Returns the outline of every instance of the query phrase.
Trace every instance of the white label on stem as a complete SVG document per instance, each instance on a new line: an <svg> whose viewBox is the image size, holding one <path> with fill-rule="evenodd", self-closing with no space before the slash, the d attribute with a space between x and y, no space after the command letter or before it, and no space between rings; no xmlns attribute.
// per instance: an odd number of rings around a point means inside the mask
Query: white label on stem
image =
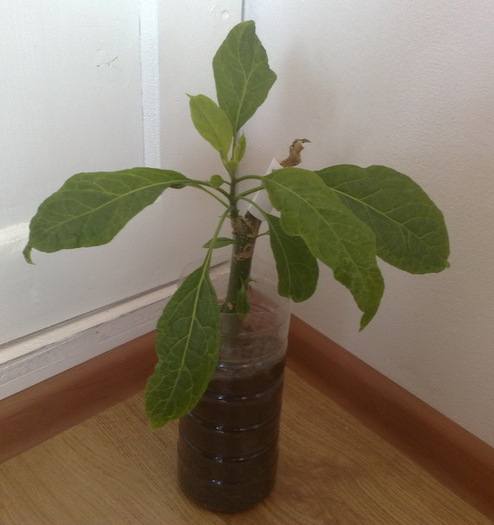
<svg viewBox="0 0 494 525"><path fill-rule="evenodd" d="M264 218L262 214L259 210L258 207L263 209L265 213L270 213L273 207L265 190L262 190L255 193L252 199L255 204L256 202L257 207L251 204L248 208L248 212L259 220L263 220ZM277 160L273 158L269 167L265 174L266 175L274 171L282 168L282 167Z"/></svg>

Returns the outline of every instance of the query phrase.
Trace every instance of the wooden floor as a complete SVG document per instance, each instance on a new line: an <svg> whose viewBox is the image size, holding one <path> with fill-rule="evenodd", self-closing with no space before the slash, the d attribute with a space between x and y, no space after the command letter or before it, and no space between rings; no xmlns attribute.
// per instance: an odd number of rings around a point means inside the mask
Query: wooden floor
<svg viewBox="0 0 494 525"><path fill-rule="evenodd" d="M138 395L0 465L0 525L7 525L104 525L134 524L139 525L241 524L250 525L345 524L384 525L469 525L492 524L489 520L438 483L431 476L402 455L319 392L308 385L293 370L287 369L281 436L281 451L277 485L271 497L256 508L240 514L217 514L198 508L183 497L175 483L175 449L177 426L175 422L158 431L150 431L143 412L142 396Z"/></svg>

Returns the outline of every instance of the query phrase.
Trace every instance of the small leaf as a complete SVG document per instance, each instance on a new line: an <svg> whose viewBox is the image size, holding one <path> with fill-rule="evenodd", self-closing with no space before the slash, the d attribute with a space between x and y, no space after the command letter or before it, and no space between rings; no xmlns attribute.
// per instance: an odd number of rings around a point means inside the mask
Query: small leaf
<svg viewBox="0 0 494 525"><path fill-rule="evenodd" d="M332 268L336 279L348 288L352 294L358 306L364 313L361 320L361 329L367 325L376 313L384 290L384 283L376 261L375 237L371 229L344 206L334 192L324 184L320 177L313 172L297 168L285 168L264 176L264 183L273 206L281 212L280 225L288 235L302 237L313 256Z"/></svg>
<svg viewBox="0 0 494 525"><path fill-rule="evenodd" d="M235 146L234 150L233 159L239 163L240 163L244 156L246 149L246 139L244 133L242 133L239 140Z"/></svg>
<svg viewBox="0 0 494 525"><path fill-rule="evenodd" d="M219 175L214 175L212 176L211 177L209 183L211 187L216 189L221 187L225 182L223 178Z"/></svg>
<svg viewBox="0 0 494 525"><path fill-rule="evenodd" d="M31 255L32 250L31 246L27 245L26 245L22 253L27 263L34 265L35 264L32 260Z"/></svg>
<svg viewBox="0 0 494 525"><path fill-rule="evenodd" d="M319 270L316 260L301 237L287 235L280 225L280 219L275 216L267 214L266 218L269 225L269 233L271 246L275 260L279 280L278 287L278 293L282 296L290 298L296 302L303 302L314 294L317 285Z"/></svg>
<svg viewBox="0 0 494 525"><path fill-rule="evenodd" d="M60 189L45 200L40 206L30 225L30 237L24 252L27 261L31 263L30 252L32 248L49 253L64 249L102 245L112 240L128 221L147 206L151 204L169 187L180 187L186 185L189 179L176 171L148 168L134 168L113 172L80 173L69 178Z"/></svg>
<svg viewBox="0 0 494 525"><path fill-rule="evenodd" d="M441 212L420 186L407 176L385 166L371 166L366 168L350 165L340 165L323 169L317 172L326 185L334 190L344 204L358 217L372 228L377 238L377 255L390 264L402 270L412 273L440 272L448 266L449 246L447 229Z"/></svg>
<svg viewBox="0 0 494 525"><path fill-rule="evenodd" d="M234 243L233 239L224 237L217 237L219 238L209 240L203 247L208 249L211 248L216 249L231 245Z"/></svg>
<svg viewBox="0 0 494 525"><path fill-rule="evenodd" d="M158 323L156 347L158 362L153 373L148 381L145 396L146 410L153 428L159 428L171 420L183 416L195 406L204 392L213 374L218 361L220 338L220 319L219 308L215 291L209 277L208 267L204 265L188 276L167 304Z"/></svg>
<svg viewBox="0 0 494 525"><path fill-rule="evenodd" d="M265 100L271 87L276 79L276 75L269 67L267 54L255 32L255 25L253 21L247 21L238 24L231 30L213 58L213 66L218 102L229 118L235 133L250 119L257 109Z"/></svg>
<svg viewBox="0 0 494 525"><path fill-rule="evenodd" d="M199 95L195 96L190 96L190 107L192 120L197 130L205 140L206 140L219 152L224 160L227 159L233 136L233 132L231 124L225 112L212 100L204 95Z"/></svg>
<svg viewBox="0 0 494 525"><path fill-rule="evenodd" d="M234 160L229 160L223 163L226 169L229 173L232 173L236 171L238 167L239 164L238 161Z"/></svg>

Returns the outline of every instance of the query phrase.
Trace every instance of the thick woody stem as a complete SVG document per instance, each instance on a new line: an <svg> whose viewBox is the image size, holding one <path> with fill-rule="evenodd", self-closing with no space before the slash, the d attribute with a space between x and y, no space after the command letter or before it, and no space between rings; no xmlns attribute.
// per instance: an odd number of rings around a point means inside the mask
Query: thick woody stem
<svg viewBox="0 0 494 525"><path fill-rule="evenodd" d="M249 281L253 254L260 226L262 221L253 216L249 211L243 216L232 217L232 226L234 242L230 275L226 299L223 305L223 313L233 313L237 310L236 306L239 292L247 285ZM297 166L301 161L301 152L304 148L303 144L311 142L307 139L295 139L289 147L289 156L280 163L284 168Z"/></svg>
<svg viewBox="0 0 494 525"><path fill-rule="evenodd" d="M236 312L237 301L239 292L247 285L249 280L254 249L261 222L257 219L247 212L245 217L240 216L232 219L232 226L234 241L230 271L230 275L226 299L223 308L223 313L229 313Z"/></svg>

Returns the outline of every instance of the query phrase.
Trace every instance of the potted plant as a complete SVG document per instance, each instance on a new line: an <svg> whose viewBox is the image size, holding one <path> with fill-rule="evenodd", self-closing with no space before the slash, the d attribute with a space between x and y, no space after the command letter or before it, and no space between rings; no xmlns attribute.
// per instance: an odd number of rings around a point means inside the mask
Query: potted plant
<svg viewBox="0 0 494 525"><path fill-rule="evenodd" d="M306 139L295 139L289 150L289 157L267 175L239 175L239 166L246 151L247 141L241 129L265 100L277 76L269 67L266 52L256 34L252 20L235 25L214 56L213 67L218 103L203 95L189 96L193 125L220 155L226 175L213 174L208 180L196 180L170 169L134 168L113 172L82 173L71 176L60 189L42 203L30 224L30 236L23 255L31 263L31 249L47 252L106 244L141 210L155 201L164 192L192 186L217 200L222 210L217 228L205 245L204 261L187 276L167 304L158 323L156 348L158 362L146 388L146 408L152 427L157 429L172 419L180 418L179 470L180 482L186 493L200 503L216 510L235 511L254 505L268 494L273 485L287 319L286 305L275 305L260 277L250 275L255 243L259 236L268 233L276 267L277 295L297 302L306 300L316 291L319 262L332 268L335 278L350 291L362 313L360 328L364 328L376 314L385 285L376 258L411 273L440 272L448 266L448 237L442 213L420 187L407 176L384 166L337 165L314 171L297 168ZM216 291L210 272L214 250L230 245L232 253L224 294ZM224 237L221 232L229 220L232 234ZM257 200L258 195L269 197L269 207ZM242 182L251 182L249 189L241 189ZM252 360L254 369L245 375ZM246 202L249 211L240 212Z"/></svg>

